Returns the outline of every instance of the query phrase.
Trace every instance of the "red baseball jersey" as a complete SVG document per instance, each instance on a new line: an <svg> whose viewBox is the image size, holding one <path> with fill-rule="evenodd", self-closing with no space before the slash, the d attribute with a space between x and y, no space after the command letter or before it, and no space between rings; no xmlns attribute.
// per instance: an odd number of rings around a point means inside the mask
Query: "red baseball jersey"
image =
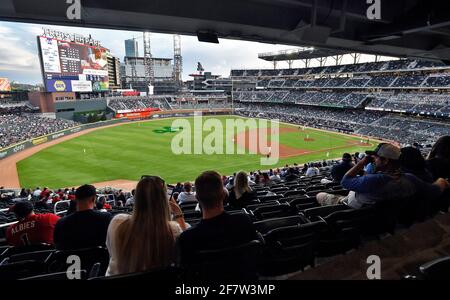
<svg viewBox="0 0 450 300"><path fill-rule="evenodd" d="M20 246L36 244L41 243L53 244L53 235L55 226L59 218L57 215L50 213L46 213L44 214L37 214L31 215L22 220L15 224L10 226L7 230L6 237L9 245L16 246Z"/></svg>

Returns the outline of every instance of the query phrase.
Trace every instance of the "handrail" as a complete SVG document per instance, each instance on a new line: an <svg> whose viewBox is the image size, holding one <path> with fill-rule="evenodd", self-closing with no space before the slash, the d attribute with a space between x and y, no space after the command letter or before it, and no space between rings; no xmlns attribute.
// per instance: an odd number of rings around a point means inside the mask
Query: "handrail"
<svg viewBox="0 0 450 300"><path fill-rule="evenodd" d="M54 208L54 214L58 215L59 214L67 212L67 210L65 210L57 212L57 206L62 203L68 203L70 207L70 204L71 200L61 200L63 201L59 201L55 203Z"/></svg>

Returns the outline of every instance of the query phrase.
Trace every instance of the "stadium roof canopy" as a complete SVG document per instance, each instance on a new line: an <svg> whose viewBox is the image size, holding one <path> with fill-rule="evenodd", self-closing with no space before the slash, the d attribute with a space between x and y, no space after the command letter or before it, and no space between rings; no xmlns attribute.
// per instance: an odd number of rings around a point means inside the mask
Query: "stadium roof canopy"
<svg viewBox="0 0 450 300"><path fill-rule="evenodd" d="M258 58L268 61L281 61L294 60L313 59L334 56L347 54L351 53L349 51L341 50L330 49L309 47L310 48L304 48L284 50L275 52L263 53L258 53Z"/></svg>
<svg viewBox="0 0 450 300"><path fill-rule="evenodd" d="M185 34L201 36L203 40L217 42L217 38L228 38L300 46L311 46L356 52L402 57L418 57L450 61L450 16L446 0L417 0L399 1L375 0L373 4L367 4L366 0L177 0L136 0L132 1L116 0L101 1L93 0L71 1L76 3L81 2L81 19L69 20L66 13L71 6L62 0L1 0L0 5L0 20L119 29ZM372 6L380 3L380 10L372 10ZM367 15L378 17L379 12L380 19L369 19Z"/></svg>

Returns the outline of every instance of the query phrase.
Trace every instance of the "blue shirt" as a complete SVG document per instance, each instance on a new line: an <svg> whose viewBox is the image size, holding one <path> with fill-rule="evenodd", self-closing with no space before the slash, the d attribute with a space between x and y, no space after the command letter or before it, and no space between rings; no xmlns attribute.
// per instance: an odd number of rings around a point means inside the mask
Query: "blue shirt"
<svg viewBox="0 0 450 300"><path fill-rule="evenodd" d="M403 174L398 178L382 173L377 173L375 174L367 174L363 176L356 177L344 176L341 182L342 186L350 191L348 198L348 205L353 208L357 209L368 206L371 206L377 202L392 199L409 197L420 194L422 196L431 197L440 197L441 191L438 186L424 182L411 174Z"/></svg>

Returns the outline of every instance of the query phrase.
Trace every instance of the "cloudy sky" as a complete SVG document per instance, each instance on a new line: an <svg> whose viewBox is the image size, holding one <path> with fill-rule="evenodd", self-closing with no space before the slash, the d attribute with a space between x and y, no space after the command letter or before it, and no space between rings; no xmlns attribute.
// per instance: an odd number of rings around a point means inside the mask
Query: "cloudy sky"
<svg viewBox="0 0 450 300"><path fill-rule="evenodd" d="M291 46L221 39L219 44L204 43L198 42L197 37L183 36L181 42L183 61L183 80L189 80L189 74L196 72L197 62L201 62L205 70L225 77L229 76L231 68L273 68L271 63L258 59L258 53L283 50L295 48ZM38 53L36 36L42 34L42 24L31 24L7 22L0 22L0 77L7 77L12 81L35 84L42 82ZM123 60L125 53L124 40L135 37L139 38L139 54L143 55L142 36L141 32L96 29L58 26L46 26L44 27L71 33L76 33L87 36L91 34L93 38L100 41L102 45L110 50L112 54ZM160 57L173 58L173 35L152 33L151 38L152 53L154 57ZM294 62L294 67L302 67L301 62ZM287 68L287 63L280 63L279 68ZM366 56L361 61L366 61L373 58Z"/></svg>

